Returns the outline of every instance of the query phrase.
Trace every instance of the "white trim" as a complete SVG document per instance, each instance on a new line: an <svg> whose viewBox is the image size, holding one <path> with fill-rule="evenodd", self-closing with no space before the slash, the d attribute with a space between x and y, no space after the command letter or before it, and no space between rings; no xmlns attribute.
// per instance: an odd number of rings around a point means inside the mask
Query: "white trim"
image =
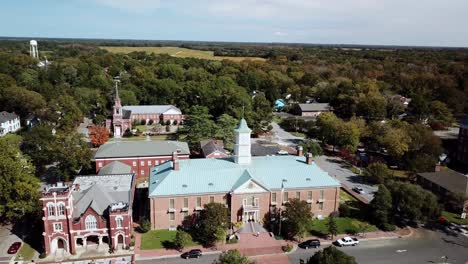
<svg viewBox="0 0 468 264"><path fill-rule="evenodd" d="M108 161L121 160L125 160L144 159L156 159L167 158L172 159L172 155L165 155L163 156L146 156L142 157L138 156L132 157L127 157L123 158L121 157L111 158L113 157L105 158L95 158L96 161ZM187 154L179 154L178 156L179 158L183 157L187 157L188 159L189 155Z"/></svg>

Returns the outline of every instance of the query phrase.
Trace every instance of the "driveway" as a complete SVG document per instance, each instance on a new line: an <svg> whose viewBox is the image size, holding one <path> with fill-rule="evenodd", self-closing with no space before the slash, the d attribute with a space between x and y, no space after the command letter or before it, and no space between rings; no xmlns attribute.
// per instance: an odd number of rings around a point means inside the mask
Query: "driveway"
<svg viewBox="0 0 468 264"><path fill-rule="evenodd" d="M281 128L276 122L271 122L273 129L270 131L274 134L273 135L272 141L280 145L295 146L300 142L304 139L303 138L295 136Z"/></svg>
<svg viewBox="0 0 468 264"><path fill-rule="evenodd" d="M357 187L361 187L365 193L360 195L365 199L366 199L370 202L373 198L373 193L377 191L378 187L375 185L371 185L363 183L361 176L355 174L347 168L348 166L343 160L337 157L332 157L323 155L314 158L318 166L325 171L331 176L335 178L350 189Z"/></svg>

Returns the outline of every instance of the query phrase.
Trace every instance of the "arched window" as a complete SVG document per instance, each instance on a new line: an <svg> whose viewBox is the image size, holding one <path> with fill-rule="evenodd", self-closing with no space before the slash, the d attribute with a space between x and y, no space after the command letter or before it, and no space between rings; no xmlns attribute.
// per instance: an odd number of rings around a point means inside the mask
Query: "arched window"
<svg viewBox="0 0 468 264"><path fill-rule="evenodd" d="M54 204L50 203L50 205L49 203L47 207L48 209L48 215L51 216L55 216L55 208Z"/></svg>
<svg viewBox="0 0 468 264"><path fill-rule="evenodd" d="M58 206L58 214L59 216L64 215L65 215L65 205L62 203L61 202Z"/></svg>
<svg viewBox="0 0 468 264"><path fill-rule="evenodd" d="M86 230L93 230L97 229L97 222L96 218L92 215L88 215L85 219L85 226Z"/></svg>
<svg viewBox="0 0 468 264"><path fill-rule="evenodd" d="M119 218L116 218L116 220L117 228L121 228L123 225L123 220L120 216Z"/></svg>

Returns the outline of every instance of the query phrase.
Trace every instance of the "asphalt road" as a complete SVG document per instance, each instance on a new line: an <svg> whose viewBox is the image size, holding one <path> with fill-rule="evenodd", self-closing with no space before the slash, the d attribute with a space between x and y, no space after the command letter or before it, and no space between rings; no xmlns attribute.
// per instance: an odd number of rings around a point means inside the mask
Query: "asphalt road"
<svg viewBox="0 0 468 264"><path fill-rule="evenodd" d="M454 264L468 264L468 238L463 236L451 236L438 232L429 231L424 229L420 229L415 232L415 235L409 238L382 240L362 241L358 246L341 248L346 253L355 257L359 264L405 264L444 263L442 256L448 256L447 263ZM193 259L187 260L179 258L172 258L153 260L145 260L137 261L137 264L162 264L211 263L219 257L217 253L212 255L205 255L198 259ZM312 249L307 250L299 249L293 253L288 255L291 264L297 264L301 263L301 259L306 260L318 250Z"/></svg>
<svg viewBox="0 0 468 264"><path fill-rule="evenodd" d="M461 236L455 237L436 232L420 229L414 237L407 238L384 240L361 241L360 246L340 248L344 252L355 257L358 263L363 264L404 264L433 263L445 263L441 256L446 256L449 258L447 263L458 264L468 264L468 238ZM306 260L315 253L316 250L309 250L299 249L289 256L291 264L299 264L301 259Z"/></svg>
<svg viewBox="0 0 468 264"><path fill-rule="evenodd" d="M361 195L369 201L373 199L374 194L373 193L379 189L376 185L372 185L366 184L362 182L362 177L355 174L347 168L347 164L343 163L341 159L337 157L333 157L323 155L314 158L318 166L325 171L331 176L335 178L350 188L359 187L363 189L365 193Z"/></svg>
<svg viewBox="0 0 468 264"><path fill-rule="evenodd" d="M275 122L271 122L272 128L273 126L272 132L274 136L273 141L274 142L280 145L296 146L297 144L303 140L303 138L297 137L288 132L283 129Z"/></svg>

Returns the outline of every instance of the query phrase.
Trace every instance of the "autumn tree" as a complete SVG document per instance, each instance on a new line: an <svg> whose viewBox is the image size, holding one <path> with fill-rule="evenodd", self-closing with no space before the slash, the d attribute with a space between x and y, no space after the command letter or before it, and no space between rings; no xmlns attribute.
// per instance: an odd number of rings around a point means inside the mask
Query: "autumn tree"
<svg viewBox="0 0 468 264"><path fill-rule="evenodd" d="M284 212L283 210L283 215L285 218L283 231L287 238L292 238L298 236L300 237L306 232L307 226L313 215L310 210L309 206L306 201L295 198L289 200L286 204Z"/></svg>
<svg viewBox="0 0 468 264"><path fill-rule="evenodd" d="M93 125L93 126L89 128L89 134L90 140L93 146L98 147L102 145L108 141L110 132L109 131L107 128L101 125Z"/></svg>

